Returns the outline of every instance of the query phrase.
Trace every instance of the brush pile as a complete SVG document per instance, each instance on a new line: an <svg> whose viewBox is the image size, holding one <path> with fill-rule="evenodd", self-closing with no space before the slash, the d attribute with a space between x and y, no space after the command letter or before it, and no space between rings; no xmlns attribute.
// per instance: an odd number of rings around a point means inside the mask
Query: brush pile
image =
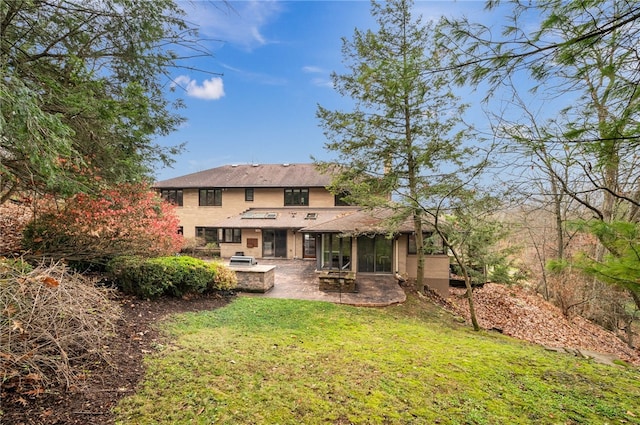
<svg viewBox="0 0 640 425"><path fill-rule="evenodd" d="M94 286L93 282L60 264L40 265L35 268L19 260L0 259L0 380L3 392L9 391L32 396L41 395L48 387L62 385L67 388L73 387L81 377L88 363L109 362L108 350L109 340L113 335L121 315L119 306L110 299L112 291Z"/></svg>

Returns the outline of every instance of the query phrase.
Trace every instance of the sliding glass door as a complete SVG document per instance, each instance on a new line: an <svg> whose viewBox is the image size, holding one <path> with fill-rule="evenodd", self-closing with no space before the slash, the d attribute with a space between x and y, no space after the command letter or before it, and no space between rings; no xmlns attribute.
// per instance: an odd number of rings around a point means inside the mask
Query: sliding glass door
<svg viewBox="0 0 640 425"><path fill-rule="evenodd" d="M377 235L373 238L362 236L357 239L358 249L358 272L381 273L392 273L393 244L393 240L387 238L383 235Z"/></svg>
<svg viewBox="0 0 640 425"><path fill-rule="evenodd" d="M263 237L263 257L273 257L286 258L287 254L287 229L263 229L262 233Z"/></svg>

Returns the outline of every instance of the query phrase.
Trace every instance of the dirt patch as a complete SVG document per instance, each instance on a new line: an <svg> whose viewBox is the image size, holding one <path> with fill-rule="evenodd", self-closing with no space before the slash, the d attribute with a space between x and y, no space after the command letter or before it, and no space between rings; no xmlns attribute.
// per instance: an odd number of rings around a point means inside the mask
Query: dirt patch
<svg viewBox="0 0 640 425"><path fill-rule="evenodd" d="M121 398L134 393L144 374L143 356L152 352L157 345L162 342L162 336L154 325L171 314L194 311L211 310L225 306L232 298L231 296L209 295L192 299L164 298L152 301L145 301L130 297L121 297L116 300L122 307L123 319L119 324L116 338L109 344L111 363L110 367L105 367L104 363L90 365L81 384L66 390L62 388L50 388L42 395L35 397L7 392L0 394L0 423L19 425L88 424L99 425L115 423L111 411Z"/></svg>

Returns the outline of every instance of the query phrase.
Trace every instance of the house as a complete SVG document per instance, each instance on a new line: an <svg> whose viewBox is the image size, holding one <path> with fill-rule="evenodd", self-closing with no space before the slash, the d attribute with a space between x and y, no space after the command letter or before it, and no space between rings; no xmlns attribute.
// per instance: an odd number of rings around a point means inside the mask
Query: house
<svg viewBox="0 0 640 425"><path fill-rule="evenodd" d="M386 217L383 211L369 212L355 206L350 206L327 190L331 176L320 173L313 164L260 164L228 165L158 182L155 186L163 198L176 204L184 238L201 238L206 242L219 243L223 259L240 253L257 258L282 258L315 261L317 270L352 271L358 273L393 274L397 272L415 279L417 257L411 222L399 226L390 237L382 225ZM431 287L447 297L449 280L449 259L441 245L425 258L425 281Z"/></svg>

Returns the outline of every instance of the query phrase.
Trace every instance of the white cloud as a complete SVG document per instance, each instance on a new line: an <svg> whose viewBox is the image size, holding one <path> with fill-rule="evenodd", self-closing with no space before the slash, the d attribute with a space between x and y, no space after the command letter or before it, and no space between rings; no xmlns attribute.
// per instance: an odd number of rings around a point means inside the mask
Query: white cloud
<svg viewBox="0 0 640 425"><path fill-rule="evenodd" d="M303 66L302 71L309 74L320 75L311 79L311 83L315 86L333 88L333 82L330 76L330 72L329 72L322 68L317 66Z"/></svg>
<svg viewBox="0 0 640 425"><path fill-rule="evenodd" d="M186 92L188 96L208 100L216 100L221 98L225 95L223 81L220 77L215 77L203 81L200 86L197 82L189 77L184 75L180 75L174 80L175 84L183 88Z"/></svg>
<svg viewBox="0 0 640 425"><path fill-rule="evenodd" d="M226 3L220 2L185 2L181 3L188 15L188 20L198 25L201 32L207 38L212 38L250 50L273 42L264 35L264 28L273 23L281 14L283 7L279 1L253 0L251 1L234 1Z"/></svg>
<svg viewBox="0 0 640 425"><path fill-rule="evenodd" d="M222 63L221 66L226 69L242 77L244 80L257 82L261 84L279 86L286 85L288 81L284 78L271 76L266 74L249 71L228 65L229 64Z"/></svg>
<svg viewBox="0 0 640 425"><path fill-rule="evenodd" d="M326 71L325 71L319 67L315 66L305 66L301 69L306 73L326 73Z"/></svg>
<svg viewBox="0 0 640 425"><path fill-rule="evenodd" d="M333 81L329 79L325 78L315 78L311 80L312 84L319 87L323 87L334 88Z"/></svg>

